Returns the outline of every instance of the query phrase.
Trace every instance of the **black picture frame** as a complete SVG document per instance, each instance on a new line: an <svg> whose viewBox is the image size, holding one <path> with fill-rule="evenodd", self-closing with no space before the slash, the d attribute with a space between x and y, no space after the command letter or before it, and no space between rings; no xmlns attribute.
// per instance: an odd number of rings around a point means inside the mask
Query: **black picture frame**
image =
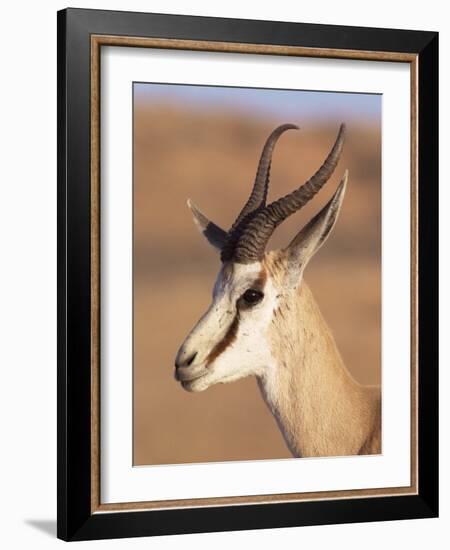
<svg viewBox="0 0 450 550"><path fill-rule="evenodd" d="M431 32L199 17L77 9L58 11L58 377L58 513L57 536L64 540L80 540L251 529L434 517L438 515L438 115L438 33ZM334 49L350 51L402 52L416 55L418 64L417 126L418 130L418 365L418 493L413 495L274 503L92 513L91 499L93 479L91 453L91 260L91 163L91 87L91 35L128 36Z"/></svg>

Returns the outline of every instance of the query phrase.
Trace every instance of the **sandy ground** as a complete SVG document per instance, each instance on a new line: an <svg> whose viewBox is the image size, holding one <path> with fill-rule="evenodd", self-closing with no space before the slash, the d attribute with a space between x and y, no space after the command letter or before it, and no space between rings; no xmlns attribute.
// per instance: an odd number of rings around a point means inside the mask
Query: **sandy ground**
<svg viewBox="0 0 450 550"><path fill-rule="evenodd" d="M179 109L135 103L134 252L134 464L152 464L281 458L290 456L273 418L263 403L255 379L246 379L232 384L215 386L200 394L188 394L173 379L173 361L179 345L209 304L212 286L220 264L218 257L195 228L186 205L189 196L219 225L228 228L246 199L251 187L263 142L276 124L287 122L236 117L231 113L190 112ZM345 168L350 172L349 185L341 216L333 234L308 267L305 276L335 337L349 370L361 383L379 383L381 378L380 347L381 310L380 211L381 144L379 127L363 123L350 125L344 153L336 175L313 202L282 225L268 245L275 248L285 245L299 229L329 198ZM300 132L289 132L281 138L274 154L269 200L285 194L303 182L320 166L335 138L338 123L328 125L304 124Z"/></svg>

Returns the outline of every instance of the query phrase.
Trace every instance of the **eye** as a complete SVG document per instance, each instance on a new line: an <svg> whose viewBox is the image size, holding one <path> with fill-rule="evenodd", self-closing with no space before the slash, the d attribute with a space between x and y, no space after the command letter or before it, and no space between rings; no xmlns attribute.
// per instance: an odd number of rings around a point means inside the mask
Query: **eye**
<svg viewBox="0 0 450 550"><path fill-rule="evenodd" d="M253 289L247 289L241 297L243 301L246 305L254 305L261 301L264 296L263 292L259 290Z"/></svg>

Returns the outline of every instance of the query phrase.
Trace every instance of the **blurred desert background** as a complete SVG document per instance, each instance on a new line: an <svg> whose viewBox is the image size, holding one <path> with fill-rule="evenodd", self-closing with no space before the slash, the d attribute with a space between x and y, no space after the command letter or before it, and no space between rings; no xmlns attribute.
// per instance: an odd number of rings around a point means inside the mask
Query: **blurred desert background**
<svg viewBox="0 0 450 550"><path fill-rule="evenodd" d="M349 184L341 215L332 235L308 266L305 277L334 335L345 362L354 377L363 384L381 382L381 97L351 94L134 84L134 465L285 458L291 457L274 420L261 398L255 379L251 378L226 385L217 385L198 395L185 392L173 377L175 355L184 338L209 305L214 281L220 266L219 257L195 227L185 201L190 197L216 224L228 229L246 200L251 189L263 144L274 127L285 122L298 123L300 131L287 133L280 138L273 156L269 201L289 192L309 178L322 163L333 143L341 120L347 123L347 138L340 164L329 183L310 204L279 227L269 244L269 248L285 247L306 221L324 205L333 192L345 168L349 168Z"/></svg>

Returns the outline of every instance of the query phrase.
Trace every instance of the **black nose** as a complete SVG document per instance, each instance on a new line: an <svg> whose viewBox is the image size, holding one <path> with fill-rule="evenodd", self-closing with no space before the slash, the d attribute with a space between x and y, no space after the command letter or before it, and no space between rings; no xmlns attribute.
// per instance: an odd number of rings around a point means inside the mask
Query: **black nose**
<svg viewBox="0 0 450 550"><path fill-rule="evenodd" d="M178 357L175 363L176 368L184 367L186 366L190 366L193 362L196 356L197 356L197 352L193 352L190 356L185 357L187 358L179 359Z"/></svg>

